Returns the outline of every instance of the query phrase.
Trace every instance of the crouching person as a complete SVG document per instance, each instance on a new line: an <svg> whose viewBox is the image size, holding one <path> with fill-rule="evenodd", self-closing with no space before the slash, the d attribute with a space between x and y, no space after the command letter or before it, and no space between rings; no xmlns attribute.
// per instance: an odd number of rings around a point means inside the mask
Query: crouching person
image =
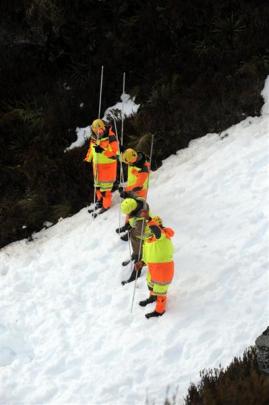
<svg viewBox="0 0 269 405"><path fill-rule="evenodd" d="M128 226L132 250L131 260L135 263L141 261L142 253L142 246L144 230L146 221L143 215L148 214L149 210L149 205L144 199L140 198L127 198L122 201L121 206L121 212L127 216L126 230ZM126 281L122 281L122 286L133 281L141 275L141 269L135 270L135 267L133 267L132 272L130 276Z"/></svg>
<svg viewBox="0 0 269 405"><path fill-rule="evenodd" d="M142 260L135 264L135 270L140 271L142 267L146 264L148 267L146 279L150 294L148 298L139 302L139 306L145 306L156 301L155 311L145 314L146 318L157 317L162 315L166 312L167 293L169 286L172 281L174 273L174 268L173 253L174 249L171 239L174 235L174 231L170 228L164 227L160 218L156 217L150 218L148 212L145 211L146 225L144 234L143 253Z"/></svg>

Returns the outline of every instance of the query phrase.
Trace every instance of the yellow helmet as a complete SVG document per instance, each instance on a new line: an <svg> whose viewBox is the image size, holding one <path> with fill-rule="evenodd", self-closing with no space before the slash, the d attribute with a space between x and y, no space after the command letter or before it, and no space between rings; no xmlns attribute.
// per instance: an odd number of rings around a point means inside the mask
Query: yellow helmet
<svg viewBox="0 0 269 405"><path fill-rule="evenodd" d="M96 119L92 122L91 127L92 131L96 134L100 134L100 132L102 133L105 129L105 125L103 121L100 119Z"/></svg>
<svg viewBox="0 0 269 405"><path fill-rule="evenodd" d="M136 209L138 204L137 203L135 199L131 198L127 198L123 200L121 204L121 212L126 215L130 214L130 213Z"/></svg>
<svg viewBox="0 0 269 405"><path fill-rule="evenodd" d="M127 164L134 163L137 159L137 153L134 149L128 148L122 154L122 161Z"/></svg>
<svg viewBox="0 0 269 405"><path fill-rule="evenodd" d="M152 221L157 224L157 225L162 227L163 226L162 221L162 219L158 216L154 216L156 217L152 217L151 221Z"/></svg>

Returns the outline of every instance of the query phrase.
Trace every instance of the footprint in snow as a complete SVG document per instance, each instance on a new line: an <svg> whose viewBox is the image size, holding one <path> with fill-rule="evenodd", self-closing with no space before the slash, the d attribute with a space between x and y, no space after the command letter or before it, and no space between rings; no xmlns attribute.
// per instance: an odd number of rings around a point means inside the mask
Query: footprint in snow
<svg viewBox="0 0 269 405"><path fill-rule="evenodd" d="M0 271L1 275L5 276L8 272L9 270L8 266L6 265L2 266L2 267Z"/></svg>
<svg viewBox="0 0 269 405"><path fill-rule="evenodd" d="M15 360L16 356L16 354L11 348L7 347L4 347L0 348L0 367L4 367L9 365Z"/></svg>
<svg viewBox="0 0 269 405"><path fill-rule="evenodd" d="M3 367L9 365L14 361L16 357L20 357L23 361L28 362L33 359L33 353L29 345L26 344L20 331L16 330L10 330L5 326L0 324L0 367Z"/></svg>
<svg viewBox="0 0 269 405"><path fill-rule="evenodd" d="M172 362L178 362L181 356L182 352L182 347L178 344L176 344L171 347L165 350L164 352L164 356L167 361L171 363Z"/></svg>

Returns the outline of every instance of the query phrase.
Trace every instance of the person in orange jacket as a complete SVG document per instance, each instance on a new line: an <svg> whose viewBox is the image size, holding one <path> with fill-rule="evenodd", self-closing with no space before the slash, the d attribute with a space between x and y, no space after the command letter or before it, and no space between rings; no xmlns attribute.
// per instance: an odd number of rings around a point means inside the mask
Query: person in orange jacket
<svg viewBox="0 0 269 405"><path fill-rule="evenodd" d="M92 162L93 168L94 184L96 192L97 202L95 208L102 208L98 213L104 212L110 208L112 200L112 188L117 176L117 156L119 153L119 146L114 132L113 131L111 126L106 126L103 120L97 119L93 121L91 126L92 134L88 151L84 160L89 163Z"/></svg>
<svg viewBox="0 0 269 405"><path fill-rule="evenodd" d="M125 187L119 187L118 189L122 198L138 198L136 197L142 198L145 200L147 199L147 195L149 182L150 166L150 161L148 157L142 152L136 152L133 148L128 148L121 154L122 162L128 165L127 183ZM128 241L128 232L122 235L120 239L124 241ZM116 232L121 233L126 231L126 226L117 229Z"/></svg>
<svg viewBox="0 0 269 405"><path fill-rule="evenodd" d="M174 273L174 268L173 253L174 249L171 239L174 235L174 231L170 228L164 227L160 218L156 217L151 218L148 211L144 211L144 217L146 220L146 224L144 232L143 245L143 252L142 259L135 264L135 270L139 272L146 263L148 267L146 278L150 294L148 298L139 302L139 305L143 307L151 303L156 302L155 310L145 315L148 318L161 316L166 312L167 292L172 281Z"/></svg>
<svg viewBox="0 0 269 405"><path fill-rule="evenodd" d="M148 157L142 152L137 152L131 148L127 148L122 154L122 162L128 165L127 185L123 188L119 188L119 192L123 192L131 193L135 197L140 197L146 200L147 198L148 187L150 170L150 162Z"/></svg>

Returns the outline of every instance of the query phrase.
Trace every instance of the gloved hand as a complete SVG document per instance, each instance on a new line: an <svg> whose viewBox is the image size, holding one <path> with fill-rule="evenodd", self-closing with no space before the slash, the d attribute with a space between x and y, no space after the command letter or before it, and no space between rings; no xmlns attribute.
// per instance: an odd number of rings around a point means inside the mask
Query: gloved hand
<svg viewBox="0 0 269 405"><path fill-rule="evenodd" d="M130 194L128 192L122 191L120 193L120 197L123 199L131 197L130 196Z"/></svg>
<svg viewBox="0 0 269 405"><path fill-rule="evenodd" d="M99 145L96 145L98 146L95 146L95 152L97 153L101 153L105 150Z"/></svg>
<svg viewBox="0 0 269 405"><path fill-rule="evenodd" d="M161 235L161 230L158 226L154 225L149 226L150 229L152 233L153 233L156 238L156 239L160 239Z"/></svg>
<svg viewBox="0 0 269 405"><path fill-rule="evenodd" d="M119 193L122 193L123 192L123 188L124 187L120 186L118 188Z"/></svg>
<svg viewBox="0 0 269 405"><path fill-rule="evenodd" d="M135 271L137 271L141 270L144 265L144 262L143 261L139 261L135 263L134 267Z"/></svg>

